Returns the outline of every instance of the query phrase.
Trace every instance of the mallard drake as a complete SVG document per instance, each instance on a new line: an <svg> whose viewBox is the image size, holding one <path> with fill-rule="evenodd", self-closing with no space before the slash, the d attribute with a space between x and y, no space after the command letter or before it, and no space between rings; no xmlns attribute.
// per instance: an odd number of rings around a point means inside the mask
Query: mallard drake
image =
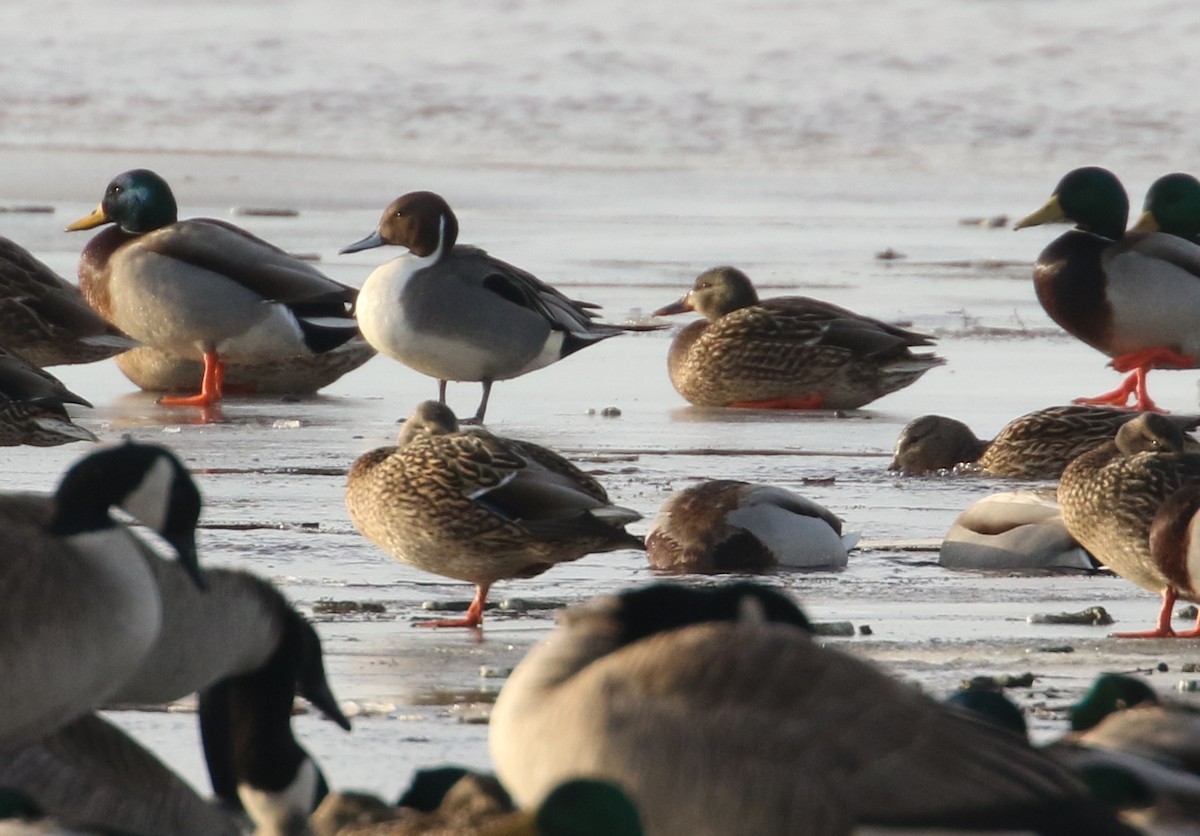
<svg viewBox="0 0 1200 836"><path fill-rule="evenodd" d="M847 550L857 542L858 535L842 535L842 521L825 507L785 489L733 480L708 480L680 491L666 501L645 540L649 563L656 569L679 573L763 572L779 568L840 569L847 565Z"/></svg>
<svg viewBox="0 0 1200 836"><path fill-rule="evenodd" d="M231 389L263 395L276 394L310 394L318 391L366 362L376 354L375 349L360 338L355 338L326 352L301 355L281 360L250 363L228 362L223 383ZM115 357L116 364L129 380L145 391L162 392L179 392L194 389L196 380L203 376L202 362L176 356L148 346L142 346Z"/></svg>
<svg viewBox="0 0 1200 836"><path fill-rule="evenodd" d="M405 246L409 252L375 269L364 283L355 309L364 338L379 351L438 381L440 402L445 403L446 381L481 381L484 391L473 421L483 422L493 381L514 378L550 364L630 328L594 322L594 304L572 300L528 272L490 256L481 249L456 244L459 228L455 214L440 195L425 191L405 194L385 208L377 231L339 251L346 254L386 245Z"/></svg>
<svg viewBox="0 0 1200 836"><path fill-rule="evenodd" d="M489 587L499 580L537 576L554 565L597 552L645 548L641 540L625 531L624 526L641 518L637 512L610 504L602 485L551 450L531 443L502 438L486 432L460 431L454 414L446 405L426 400L405 423L397 445L371 450L356 460L348 475L346 499L351 520L362 534L401 561L422 570L474 583L478 591L464 620L425 622L431 626L480 626Z"/></svg>
<svg viewBox="0 0 1200 836"><path fill-rule="evenodd" d="M1194 176L1184 173L1171 173L1156 180L1146 194L1141 215L1130 231L1135 232L1162 232L1180 237L1195 243L1200 243L1200 182Z"/></svg>
<svg viewBox="0 0 1200 836"><path fill-rule="evenodd" d="M91 407L90 403L66 388L57 378L23 359L0 348L0 446L26 445L43 447L59 445L76 441L98 441L97 437L88 430L73 423L64 404L71 403Z"/></svg>
<svg viewBox="0 0 1200 836"><path fill-rule="evenodd" d="M163 621L161 600L148 560L157 558L131 530L110 516L115 505L155 530L174 548L194 583L202 585L196 558L194 531L200 511L200 493L179 460L163 447L129 442L90 453L66 471L50 504L41 495L11 494L0 497L0 584L6 604L0 612L0 650L7 674L0 682L0 746L15 746L37 739L105 702L140 665L156 640Z"/></svg>
<svg viewBox="0 0 1200 836"><path fill-rule="evenodd" d="M221 400L226 361L264 362L329 351L352 338L357 328L349 310L355 299L355 291L326 277L315 268L233 225L219 220L200 218L179 221L175 198L166 181L150 170L138 169L119 174L108 186L102 201L93 213L70 224L67 231L90 229L111 222L114 226L94 236L81 254L79 277L82 294L93 309L139 341L177 356L205 361L200 394L188 398L165 397L162 404L211 406Z"/></svg>
<svg viewBox="0 0 1200 836"><path fill-rule="evenodd" d="M687 325L673 340L668 355L668 370L673 385L684 398L697 406L798 409L855 409L912 383L930 369L946 362L933 354L913 354L909 348L934 344L932 338L863 316L837 306L806 297L780 297L761 301L746 274L729 266L710 269L699 275L687 296L654 312L657 317L697 310L705 319Z"/></svg>
<svg viewBox="0 0 1200 836"><path fill-rule="evenodd" d="M1076 168L1061 179L1049 201L1042 208L1016 223L1015 229L1061 221L1073 222L1076 226L1050 243L1040 254L1034 268L1034 284L1039 301L1052 319L1072 335L1113 358L1111 364L1117 371L1130 373L1119 388L1094 398L1077 399L1077 403L1124 406L1132 395L1138 410L1157 410L1146 389L1146 374L1153 368L1195 369L1200 352L1200 330L1194 327L1200 312L1200 248L1190 242L1165 234L1125 234L1130 204L1124 188L1112 172L1096 167Z"/></svg>
<svg viewBox="0 0 1200 836"><path fill-rule="evenodd" d="M1058 479L1066 465L1077 456L1101 443L1113 439L1119 427L1137 415L1129 410L1086 405L1052 406L1011 420L991 441L981 440L961 421L938 415L926 415L913 420L901 431L889 469L908 475L922 475L944 470L961 469L981 472L987 475L1025 479ZM1170 419L1184 431L1200 427L1200 416L1182 416Z"/></svg>
<svg viewBox="0 0 1200 836"><path fill-rule="evenodd" d="M1070 774L1009 731L939 703L854 656L813 642L809 620L786 596L764 587L743 583L703 589L663 584L602 597L562 612L557 629L521 661L503 687L489 721L489 749L499 777L521 807L534 805L567 776L610 780L625 788L642 815L646 831L657 836L732 836L787 833L842 834L861 826L1034 828L1041 833L1132 833L1090 802L1083 787Z"/></svg>
<svg viewBox="0 0 1200 836"><path fill-rule="evenodd" d="M87 714L33 743L0 753L0 787L25 794L32 806L23 817L38 820L48 829L31 832L81 834L81 830L53 830L46 820L85 829L87 833L124 834L168 833L177 836L235 836L244 832L242 817L233 811L200 797L195 790L151 753L110 722L95 714ZM0 833L10 835L5 822L0 820Z"/></svg>
<svg viewBox="0 0 1200 836"><path fill-rule="evenodd" d="M0 344L38 366L85 363L102 360L136 346L137 342L124 334L87 306L78 288L65 280L19 245L7 238L0 237L0 336Z"/></svg>
<svg viewBox="0 0 1200 836"><path fill-rule="evenodd" d="M939 551L938 564L951 568L1000 571L1062 569L1092 570L1100 567L1069 533L1052 491L1023 490L993 494L975 501L956 518L944 538Z"/></svg>
<svg viewBox="0 0 1200 836"><path fill-rule="evenodd" d="M1163 602L1155 629L1147 632L1114 634L1123 637L1151 637L1200 636L1200 618L1194 630L1176 633L1170 623L1175 600L1200 601L1200 585L1193 578L1200 578L1200 556L1191 545L1189 531L1195 513L1200 507L1200 454L1184 452L1184 437L1175 424L1157 414L1143 414L1122 426L1114 439L1078 457L1064 470L1057 491L1064 520L1071 535L1098 560L1124 578L1162 595Z"/></svg>

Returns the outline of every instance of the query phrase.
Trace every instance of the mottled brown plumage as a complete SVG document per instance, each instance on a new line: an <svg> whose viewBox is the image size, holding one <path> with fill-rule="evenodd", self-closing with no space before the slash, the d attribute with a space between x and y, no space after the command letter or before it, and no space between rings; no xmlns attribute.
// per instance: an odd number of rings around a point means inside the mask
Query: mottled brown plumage
<svg viewBox="0 0 1200 836"><path fill-rule="evenodd" d="M0 236L0 346L15 352L37 366L86 363L104 359L134 347L137 343L88 307L77 287L67 282L13 241Z"/></svg>
<svg viewBox="0 0 1200 836"><path fill-rule="evenodd" d="M1025 479L1057 479L1069 462L1079 455L1114 437L1119 427L1139 414L1127 410L1085 405L1052 406L1026 414L1009 422L992 441L981 440L962 422L939 415L925 415L910 422L900 434L889 469L909 476L959 468L996 476ZM1170 419L1182 430L1194 429L1200 422L1198 416L1179 416Z"/></svg>
<svg viewBox="0 0 1200 836"><path fill-rule="evenodd" d="M91 407L87 401L66 388L57 378L23 359L0 348L0 446L26 445L43 447L60 445L76 441L98 441L97 437L89 431L73 423L65 408L67 402Z"/></svg>
<svg viewBox="0 0 1200 836"><path fill-rule="evenodd" d="M351 520L364 535L400 560L419 569L477 584L477 596L462 626L478 626L488 589L497 580L536 576L558 563L575 560L589 553L642 547L641 540L625 532L623 526L640 518L637 512L611 505L599 483L554 452L530 443L499 438L485 431L459 431L456 418L447 406L427 400L405 424L397 446L376 449L361 456L350 469L346 497Z"/></svg>
<svg viewBox="0 0 1200 836"><path fill-rule="evenodd" d="M1115 441L1106 443L1077 458L1064 471L1058 487L1058 498L1068 531L1095 557L1119 575L1143 587L1162 594L1164 602L1156 629L1145 635L1157 637L1176 635L1170 627L1170 610L1176 598L1200 602L1200 558L1185 549L1151 548L1151 530L1164 506L1179 490L1200 484L1200 454L1183 452L1184 438L1174 423L1159 414L1146 413L1120 427ZM1172 510L1166 516L1173 520L1178 514Z"/></svg>
<svg viewBox="0 0 1200 836"><path fill-rule="evenodd" d="M706 318L685 327L674 339L668 355L668 369L674 387L689 401L699 406L739 406L769 408L856 408L910 384L944 360L932 354L913 354L909 348L933 344L930 338L808 297L782 297L760 301L748 277L733 267L717 267L701 274L686 297L655 312L657 316L696 310Z"/></svg>

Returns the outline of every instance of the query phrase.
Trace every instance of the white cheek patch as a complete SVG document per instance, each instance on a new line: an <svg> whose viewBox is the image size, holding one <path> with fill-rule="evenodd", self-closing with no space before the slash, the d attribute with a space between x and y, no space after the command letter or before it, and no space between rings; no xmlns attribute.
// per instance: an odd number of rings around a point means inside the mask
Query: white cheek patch
<svg viewBox="0 0 1200 836"><path fill-rule="evenodd" d="M144 475L141 481L127 497L121 502L120 507L140 522L158 532L165 528L169 512L171 492L176 476L175 468L169 460L160 456L154 462Z"/></svg>
<svg viewBox="0 0 1200 836"><path fill-rule="evenodd" d="M271 792L243 783L238 784L238 795L247 813L260 832L293 832L289 830L274 830L296 820L305 821L315 806L319 778L316 766L310 758L305 758L300 765L292 782L281 791Z"/></svg>

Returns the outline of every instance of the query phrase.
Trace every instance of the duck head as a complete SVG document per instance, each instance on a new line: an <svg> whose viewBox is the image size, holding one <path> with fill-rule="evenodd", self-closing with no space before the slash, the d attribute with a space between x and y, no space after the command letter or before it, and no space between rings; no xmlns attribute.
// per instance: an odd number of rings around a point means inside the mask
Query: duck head
<svg viewBox="0 0 1200 836"><path fill-rule="evenodd" d="M1115 443L1122 455L1129 456L1144 452L1167 453L1176 453L1183 452L1186 442L1186 437L1178 425L1162 414L1146 412L1141 414L1123 424L1116 434Z"/></svg>
<svg viewBox="0 0 1200 836"><path fill-rule="evenodd" d="M1079 168L1070 172L1059 181L1051 197L1043 207L1014 224L1014 230L1048 223L1073 222L1078 229L1115 240L1123 237L1128 219L1129 203L1125 189L1115 175L1106 169L1092 166Z"/></svg>
<svg viewBox="0 0 1200 836"><path fill-rule="evenodd" d="M429 400L420 403L409 418L405 419L399 437L397 445L402 446L421 435L447 435L459 432L459 423L455 414L449 407L436 401Z"/></svg>
<svg viewBox="0 0 1200 836"><path fill-rule="evenodd" d="M700 312L706 319L713 320L731 312L758 303L758 295L749 279L742 271L730 266L722 266L706 270L697 277L690 292L679 300L655 311L654 316L663 316L692 311Z"/></svg>
<svg viewBox="0 0 1200 836"><path fill-rule="evenodd" d="M1131 230L1135 232L1149 232L1160 231L1195 241L1200 234L1200 181L1187 173L1171 173L1156 180L1147 193L1141 215Z"/></svg>
<svg viewBox="0 0 1200 836"><path fill-rule="evenodd" d="M147 169L135 169L120 174L110 182L98 207L90 214L73 222L66 227L67 232L89 229L108 223L114 223L123 231L133 234L143 234L176 222L178 215L176 200L167 182L156 173Z"/></svg>
<svg viewBox="0 0 1200 836"><path fill-rule="evenodd" d="M447 252L455 245L458 233L458 222L447 202L434 192L419 191L406 194L393 201L384 211L377 230L361 240L341 249L338 254L347 254L385 245L405 246L413 255L423 258Z"/></svg>

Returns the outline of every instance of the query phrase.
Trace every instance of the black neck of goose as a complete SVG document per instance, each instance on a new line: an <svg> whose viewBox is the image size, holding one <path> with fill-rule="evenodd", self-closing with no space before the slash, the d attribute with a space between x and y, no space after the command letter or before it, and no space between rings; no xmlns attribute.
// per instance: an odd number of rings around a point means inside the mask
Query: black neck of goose
<svg viewBox="0 0 1200 836"><path fill-rule="evenodd" d="M793 625L807 632L812 630L811 622L793 602L780 592L751 582L741 582L710 589L699 589L664 583L621 594L617 618L621 625L621 644L628 644L657 633L665 632L694 624L715 621L740 621L750 618Z"/></svg>
<svg viewBox="0 0 1200 836"><path fill-rule="evenodd" d="M286 629L279 646L263 666L256 671L222 680L200 694L199 717L204 752L215 795L239 810L242 806L238 793L238 785L248 785L265 792L281 792L292 784L308 754L295 738L291 725L291 716L297 678L297 660L301 651L298 637ZM323 796L326 791L322 778L318 796ZM321 799L317 797L311 800L313 808Z"/></svg>

